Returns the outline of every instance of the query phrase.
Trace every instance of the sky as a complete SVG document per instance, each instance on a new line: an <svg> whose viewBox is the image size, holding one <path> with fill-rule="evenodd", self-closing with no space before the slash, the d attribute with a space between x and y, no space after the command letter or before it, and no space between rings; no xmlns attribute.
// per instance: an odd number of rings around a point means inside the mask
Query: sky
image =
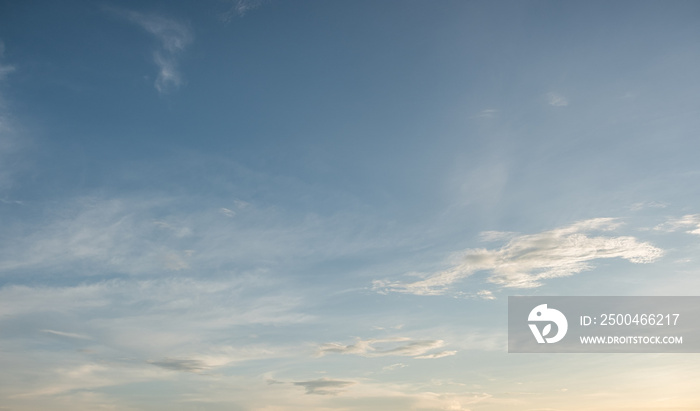
<svg viewBox="0 0 700 411"><path fill-rule="evenodd" d="M507 354L507 296L697 295L700 288L700 3L692 1L297 1L270 0L132 1L0 1L0 411L58 410L317 411L473 411L696 410L700 407L698 354Z"/></svg>

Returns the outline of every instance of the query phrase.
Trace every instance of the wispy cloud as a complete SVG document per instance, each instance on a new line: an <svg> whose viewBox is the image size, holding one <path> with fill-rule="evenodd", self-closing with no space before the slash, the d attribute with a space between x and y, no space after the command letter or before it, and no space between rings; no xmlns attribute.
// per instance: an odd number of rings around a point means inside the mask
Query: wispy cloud
<svg viewBox="0 0 700 411"><path fill-rule="evenodd" d="M91 337L79 334L64 332L53 330L45 329L47 330L41 330L41 331L46 333L63 337L71 338L76 339L91 339Z"/></svg>
<svg viewBox="0 0 700 411"><path fill-rule="evenodd" d="M163 239L177 243L184 228L177 229L149 221L148 210L159 204L163 204L162 200L147 201L101 200L89 198L75 200L70 207L72 210L57 208L53 210L56 219L36 227L34 232L29 232L21 238L14 239L3 246L0 271L28 268L51 267L54 272L59 271L79 261L86 267L96 264L85 273L98 274L99 270L93 270L98 265L125 273L156 273L159 267L169 269L185 267L175 257L185 260L188 256L186 251L178 250L153 242L156 238Z"/></svg>
<svg viewBox="0 0 700 411"><path fill-rule="evenodd" d="M493 118L497 116L499 112L499 110L493 109L485 109L476 114L477 119L478 118Z"/></svg>
<svg viewBox="0 0 700 411"><path fill-rule="evenodd" d="M219 340L222 334L238 326L244 327L299 323L309 320L308 316L296 314L300 301L265 288L261 290L253 280L208 281L180 278L139 281L110 280L95 284L60 287L33 287L16 285L0 287L0 321L30 321L27 326L31 327L35 318L44 318L49 311L53 317L62 319L63 328L80 328L86 330L79 335L42 326L36 327L52 335L83 339L92 338L96 344L105 343L116 349L142 352L145 356L157 362L163 362L162 358L197 360L210 367L218 367L234 361L257 358L267 358L280 355L280 349L259 345L229 346ZM200 350L191 350L191 344L207 340ZM151 347L158 347L157 351L151 351Z"/></svg>
<svg viewBox="0 0 700 411"><path fill-rule="evenodd" d="M670 219L664 223L656 226L654 229L659 231L672 232L681 230L685 230L685 232L691 234L700 235L700 214L689 214L679 218L674 218Z"/></svg>
<svg viewBox="0 0 700 411"><path fill-rule="evenodd" d="M23 367L17 367L15 371L30 383L25 383L18 392L10 397L22 399L51 396L54 400L58 394L66 394L76 390L90 390L103 387L161 379L162 372L156 369L150 370L144 366L136 367L120 362L101 363L68 361L64 363L55 363L52 358L46 357L45 353L35 353L37 358L23 357ZM64 357L68 354L64 352Z"/></svg>
<svg viewBox="0 0 700 411"><path fill-rule="evenodd" d="M314 217L302 220L284 218L279 210L237 200L203 204L186 197L174 197L155 191L146 195L106 197L101 195L80 197L52 203L41 220L16 222L22 226L21 236L17 231L0 232L0 276L7 277L31 270L60 275L95 277L107 272L117 275L157 276L177 272L188 275L205 272L209 275L227 275L233 270L272 270L283 260L346 255L395 246L396 242L378 235L368 238L362 235L362 227L342 216ZM237 214L232 219L220 211L222 205ZM371 229L379 232L374 223Z"/></svg>
<svg viewBox="0 0 700 411"><path fill-rule="evenodd" d="M489 281L505 287L528 288L541 286L543 280L573 275L592 268L590 261L607 258L622 258L634 263L651 263L663 255L663 251L647 242L641 242L630 236L604 236L588 237L587 233L597 231L612 231L621 225L613 218L598 218L578 222L569 226L536 234L515 236L503 247L496 249L469 249L465 251L461 262L445 270L423 276L421 280L410 282L374 280L374 289L380 293L397 292L424 295L437 295L444 294L452 284L478 271L490 271ZM496 237L492 232L488 237Z"/></svg>
<svg viewBox="0 0 700 411"><path fill-rule="evenodd" d="M159 46L153 53L153 60L159 69L154 86L162 94L177 89L183 84L183 79L179 69L179 61L183 51L193 42L193 36L190 29L185 25L177 21L153 14L144 14L131 11L123 14L131 21L139 25L153 36L158 41Z"/></svg>
<svg viewBox="0 0 700 411"><path fill-rule="evenodd" d="M5 189L11 187L13 180L13 176L18 170L18 166L23 163L18 158L18 153L23 145L19 136L17 124L12 118L7 107L7 103L3 97L2 89L0 88L0 189ZM15 72L15 66L4 64L4 55L5 47L4 42L0 39L0 87L6 82L9 73Z"/></svg>
<svg viewBox="0 0 700 411"><path fill-rule="evenodd" d="M442 340L414 340L404 337L397 337L393 338L361 340L359 338L354 344L346 345L338 343L327 343L320 346L318 350L318 355L322 356L328 354L351 354L368 357L397 356L404 356L422 359L439 358L450 355L454 355L457 351L444 351L427 354L429 351L443 347L446 343Z"/></svg>
<svg viewBox="0 0 700 411"><path fill-rule="evenodd" d="M297 386L303 386L306 390L306 394L329 395L336 395L344 391L343 388L356 384L352 381L333 380L331 379L323 378L321 379L292 383Z"/></svg>
<svg viewBox="0 0 700 411"><path fill-rule="evenodd" d="M454 355L458 352L456 351L440 351L442 352L427 354L423 355L414 357L414 358L421 359L434 359L441 358Z"/></svg>
<svg viewBox="0 0 700 411"><path fill-rule="evenodd" d="M3 81L9 73L13 72L16 68L13 66L4 64L2 61L4 58L5 46L4 42L0 39L0 81Z"/></svg>
<svg viewBox="0 0 700 411"><path fill-rule="evenodd" d="M496 298L492 291L488 290L479 290L481 291L473 292L457 291L451 294L454 298L469 299L491 300L495 300Z"/></svg>
<svg viewBox="0 0 700 411"><path fill-rule="evenodd" d="M555 92L550 92L546 94L547 102L547 103L552 106L559 107L568 106L569 102L567 98L560 94Z"/></svg>
<svg viewBox="0 0 700 411"><path fill-rule="evenodd" d="M382 371L389 372L387 371L392 371L398 369L408 367L408 365L401 363L397 363L395 364L389 365L382 368Z"/></svg>
<svg viewBox="0 0 700 411"><path fill-rule="evenodd" d="M227 2L231 4L231 6L229 10L222 14L223 21L229 21L235 16L242 17L251 10L252 10L262 5L263 1L261 0L230 0Z"/></svg>
<svg viewBox="0 0 700 411"><path fill-rule="evenodd" d="M234 217L236 214L236 212L227 208L220 208L220 213L228 217Z"/></svg>
<svg viewBox="0 0 700 411"><path fill-rule="evenodd" d="M293 301L271 288L260 289L256 279L229 279L218 281L178 278L140 281L131 279L103 281L92 285L83 284L72 286L39 286L7 285L0 288L0 329L7 329L7 324L15 324L12 335L0 333L0 343L9 354L0 360L0 369L21 371L21 378L32 384L15 384L9 373L0 373L0 393L5 394L34 396L64 394L77 390L143 381L172 380L176 372L200 374L252 360L299 357L299 344L281 345L250 336L252 329L264 329L269 325L289 325L304 319L292 313L298 308L299 299ZM84 349L68 351L49 345L62 339ZM31 350L37 339L37 332L44 335L45 350Z"/></svg>
<svg viewBox="0 0 700 411"><path fill-rule="evenodd" d="M640 210L652 208L657 209L664 208L668 207L668 204L662 202L652 201L645 201L641 202L638 202L633 204L628 207L632 211L640 211Z"/></svg>
<svg viewBox="0 0 700 411"><path fill-rule="evenodd" d="M3 106L3 103L0 96L0 190L12 187L20 163L17 159L22 144L18 136L15 128L9 116ZM3 200L3 203L14 203L10 200Z"/></svg>
<svg viewBox="0 0 700 411"><path fill-rule="evenodd" d="M492 291L488 290L481 290L477 292L477 296L482 299L487 300L491 300L495 299L495 296L494 296Z"/></svg>

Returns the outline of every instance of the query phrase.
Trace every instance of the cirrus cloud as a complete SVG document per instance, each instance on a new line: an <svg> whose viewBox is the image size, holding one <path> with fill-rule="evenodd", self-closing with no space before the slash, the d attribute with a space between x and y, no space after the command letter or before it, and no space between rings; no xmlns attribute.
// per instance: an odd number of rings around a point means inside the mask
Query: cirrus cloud
<svg viewBox="0 0 700 411"><path fill-rule="evenodd" d="M229 21L235 16L242 17L246 15L249 11L258 7L262 5L262 0L228 0L231 5L230 9L221 16L224 21Z"/></svg>
<svg viewBox="0 0 700 411"><path fill-rule="evenodd" d="M621 225L615 218L597 218L578 222L565 227L530 235L514 235L503 247L496 249L469 249L465 251L461 262L445 270L425 275L418 274L422 279L411 282L375 280L372 288L381 293L395 292L422 295L438 295L446 293L454 283L479 271L489 271L488 281L504 287L517 288L532 288L541 286L544 280L573 275L593 268L591 261L608 258L621 258L634 263L651 263L663 255L664 251L646 242L642 242L631 236L589 236L588 233L598 231L612 231ZM494 232L488 232L488 238L497 238Z"/></svg>
<svg viewBox="0 0 700 411"><path fill-rule="evenodd" d="M163 94L176 89L182 85L183 81L179 68L179 60L183 52L193 41L192 31L183 23L154 14L144 14L133 11L124 11L108 8L108 10L124 17L132 22L137 24L149 33L158 41L159 45L153 52L153 61L157 66L159 71L154 84L159 93Z"/></svg>
<svg viewBox="0 0 700 411"><path fill-rule="evenodd" d="M547 101L549 105L557 107L561 107L568 106L569 103L566 97L558 93L552 92L551 92L547 94Z"/></svg>
<svg viewBox="0 0 700 411"><path fill-rule="evenodd" d="M670 219L666 222L655 227L655 230L668 232L672 232L682 230L686 230L685 233L691 234L700 235L700 214L690 214L684 216L680 218L674 218Z"/></svg>
<svg viewBox="0 0 700 411"><path fill-rule="evenodd" d="M343 354L352 354L367 357L396 356L403 356L421 359L431 359L440 358L456 354L456 351L443 351L428 353L430 351L443 347L446 343L442 340L414 340L404 337L396 337L392 338L363 340L359 339L353 344L345 345L338 343L327 343L320 346L318 350L318 355L321 356L332 353Z"/></svg>

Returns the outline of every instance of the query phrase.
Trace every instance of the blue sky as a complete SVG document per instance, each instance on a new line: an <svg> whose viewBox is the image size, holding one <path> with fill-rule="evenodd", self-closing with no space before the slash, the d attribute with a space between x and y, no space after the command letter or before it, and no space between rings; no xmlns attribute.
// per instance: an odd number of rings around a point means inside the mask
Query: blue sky
<svg viewBox="0 0 700 411"><path fill-rule="evenodd" d="M700 5L696 2L281 1L209 0L205 1L0 2L0 411L36 410L484 410L694 410L700 408L697 384L700 374L690 354L507 354L508 295L695 295L700 287L700 190L700 82Z"/></svg>

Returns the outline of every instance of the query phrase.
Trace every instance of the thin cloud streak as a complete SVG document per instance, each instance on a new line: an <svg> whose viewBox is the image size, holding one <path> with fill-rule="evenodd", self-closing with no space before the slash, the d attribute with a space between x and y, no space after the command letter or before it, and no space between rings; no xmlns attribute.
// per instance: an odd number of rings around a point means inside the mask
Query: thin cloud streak
<svg viewBox="0 0 700 411"><path fill-rule="evenodd" d="M193 42L193 36L190 29L179 22L156 15L147 15L132 11L124 13L129 20L137 24L156 38L159 43L160 47L153 52L153 60L159 69L159 72L154 84L159 93L163 94L178 88L183 84L183 79L179 69L179 60L183 51Z"/></svg>
<svg viewBox="0 0 700 411"><path fill-rule="evenodd" d="M229 21L235 16L242 17L246 15L250 10L257 8L262 5L262 0L231 0L228 2L232 4L231 8L226 12L222 14L222 19L225 21Z"/></svg>
<svg viewBox="0 0 700 411"><path fill-rule="evenodd" d="M43 287L9 286L0 288L0 322L13 321L28 322L30 328L32 319L43 316L47 313L66 322L65 328L86 330L80 335L41 327L46 333L64 337L93 340L97 344L105 344L119 351L141 352L143 356L159 362L163 358L191 359L201 361L209 367L216 367L250 358L265 358L282 355L280 349L257 344L248 344L235 347L227 344L221 337L236 327L263 327L271 325L287 325L308 321L311 317L298 312L301 301L277 293L271 294L268 288L260 289L251 281L210 282L187 279L170 279L150 281L108 281L95 284L70 287ZM208 341L202 350L191 350L192 344ZM72 318L82 318L79 322Z"/></svg>
<svg viewBox="0 0 700 411"><path fill-rule="evenodd" d="M71 333L58 331L54 330L46 329L45 330L41 330L42 332L50 334L69 338L78 339L88 340L92 339L91 337L82 335L80 334Z"/></svg>
<svg viewBox="0 0 700 411"><path fill-rule="evenodd" d="M458 351L443 351L436 353L423 355L414 357L414 358L421 359L434 359L446 357L455 355Z"/></svg>
<svg viewBox="0 0 700 411"><path fill-rule="evenodd" d="M652 263L664 254L663 250L629 236L612 237L608 236L588 237L587 233L595 231L612 231L621 225L613 218L598 218L578 222L569 226L536 234L516 236L500 249L469 249L464 252L462 262L448 269L423 276L422 280L410 282L375 280L372 288L381 293L395 292L419 295L440 295L446 293L454 283L479 271L490 271L488 281L504 287L519 288L532 288L541 286L543 280L573 275L593 268L589 261L606 258L622 258L634 263ZM491 238L498 237L491 231L486 237Z"/></svg>
<svg viewBox="0 0 700 411"><path fill-rule="evenodd" d="M632 211L639 211L645 209L657 209L664 208L668 207L668 204L662 202L652 201L645 201L643 202L638 202L633 204L628 208Z"/></svg>
<svg viewBox="0 0 700 411"><path fill-rule="evenodd" d="M485 109L481 111L474 117L481 118L494 118L498 115L499 111L500 110L492 109Z"/></svg>
<svg viewBox="0 0 700 411"><path fill-rule="evenodd" d="M700 214L689 214L679 218L674 218L670 219L664 223L656 226L654 229L658 231L673 232L683 230L689 234L700 235Z"/></svg>
<svg viewBox="0 0 700 411"><path fill-rule="evenodd" d="M428 351L443 347L446 343L442 340L413 340L409 338L401 337L396 338L357 340L354 344L346 345L338 343L327 343L320 346L318 350L318 355L323 356L329 354L350 354L368 357L399 356L403 356L424 359L435 358L439 358L450 355L454 355L457 351L444 351L428 354Z"/></svg>
<svg viewBox="0 0 700 411"><path fill-rule="evenodd" d="M299 302L267 288L261 290L255 280L232 279L217 281L177 278L144 281L122 280L105 281L95 284L57 287L12 285L0 287L0 329L7 329L7 324L21 324L13 335L0 336L0 340L8 354L0 363L0 368L21 371L21 378L32 383L26 386L6 385L2 394L28 397L64 394L72 391L147 381L172 380L176 373L204 374L209 371L252 360L297 357L301 348L297 345L284 346L250 337L243 337L231 342L231 335L247 334L254 328L292 324L306 320L308 316L297 316ZM63 349L27 351L36 341L37 333L45 335L44 344L60 338L84 349L68 352ZM0 376L1 384L14 379L6 374ZM49 321L62 327L47 326ZM62 330L81 330L76 333Z"/></svg>
<svg viewBox="0 0 700 411"><path fill-rule="evenodd" d="M21 166L22 162L17 156L25 144L22 140L27 139L19 134L18 125L9 111L1 89L0 90L0 191L9 188L13 185L14 175L21 169L25 167ZM16 70L14 66L3 64L5 47L4 42L0 39L0 87L6 82L8 75ZM4 203L12 203L5 200L0 200ZM18 202L13 202L16 204L22 204Z"/></svg>
<svg viewBox="0 0 700 411"><path fill-rule="evenodd" d="M8 74L14 71L15 71L15 67L10 65L0 64L0 81L4 80ZM0 59L3 59L4 57L5 46L3 41L1 39L0 42Z"/></svg>

